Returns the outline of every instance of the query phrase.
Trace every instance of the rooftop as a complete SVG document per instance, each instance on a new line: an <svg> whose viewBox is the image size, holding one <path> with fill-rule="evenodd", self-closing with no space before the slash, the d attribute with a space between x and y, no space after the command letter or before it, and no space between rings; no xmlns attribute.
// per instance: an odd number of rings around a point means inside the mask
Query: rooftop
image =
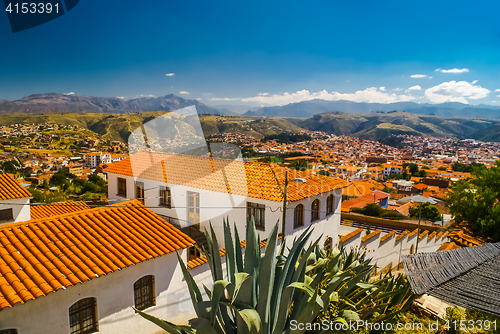
<svg viewBox="0 0 500 334"><path fill-rule="evenodd" d="M31 193L23 187L20 183L16 181L12 175L2 173L0 176L0 200L7 200L23 198L28 198L32 197Z"/></svg>
<svg viewBox="0 0 500 334"><path fill-rule="evenodd" d="M145 207L138 201L130 201L113 205L36 220L0 226L0 310L44 296L51 292L66 288L127 267L191 246L194 241Z"/></svg>

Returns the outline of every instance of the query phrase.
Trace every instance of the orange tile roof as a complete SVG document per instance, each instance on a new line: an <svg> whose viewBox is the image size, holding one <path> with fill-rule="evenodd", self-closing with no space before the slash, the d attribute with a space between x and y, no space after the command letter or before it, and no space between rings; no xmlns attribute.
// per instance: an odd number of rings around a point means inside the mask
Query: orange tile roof
<svg viewBox="0 0 500 334"><path fill-rule="evenodd" d="M263 163L193 156L178 154L167 154L140 152L120 161L109 165L103 172L129 176L134 176L166 183L183 185L206 190L229 193L274 201L282 201L285 178L285 172L289 171L287 194L287 200L292 202L348 186L348 182L341 179L319 175L306 171L300 171ZM294 178L304 178L306 183L293 182Z"/></svg>
<svg viewBox="0 0 500 334"><path fill-rule="evenodd" d="M405 230L405 231L396 237L396 241L398 241L410 233L408 230Z"/></svg>
<svg viewBox="0 0 500 334"><path fill-rule="evenodd" d="M408 237L411 237L417 233L418 229L416 229L414 230L408 234Z"/></svg>
<svg viewBox="0 0 500 334"><path fill-rule="evenodd" d="M429 232L430 231L426 230L421 233L420 234L418 238L421 239L426 236Z"/></svg>
<svg viewBox="0 0 500 334"><path fill-rule="evenodd" d="M393 235L397 233L397 231L395 230L393 230L389 233L388 233L382 237L381 237L380 241L382 242L393 236Z"/></svg>
<svg viewBox="0 0 500 334"><path fill-rule="evenodd" d="M443 243L437 250L438 251L442 251L456 249L461 248L461 247L457 245L453 242L445 242L447 243Z"/></svg>
<svg viewBox="0 0 500 334"><path fill-rule="evenodd" d="M388 198L390 194L376 190L362 196L355 198L342 202L341 210L345 212L349 212L352 208L364 207L366 204L371 203L377 203L382 199Z"/></svg>
<svg viewBox="0 0 500 334"><path fill-rule="evenodd" d="M436 236L437 232L435 231L434 231L428 235L428 240L429 240Z"/></svg>
<svg viewBox="0 0 500 334"><path fill-rule="evenodd" d="M33 205L30 207L31 219L34 220L43 218L47 218L68 213L89 210L92 208L83 201L76 202L72 201L65 201L67 202L62 202L45 205Z"/></svg>
<svg viewBox="0 0 500 334"><path fill-rule="evenodd" d="M0 176L0 200L7 200L23 198L28 198L32 197L31 193L18 183L11 174L6 174L2 173Z"/></svg>
<svg viewBox="0 0 500 334"><path fill-rule="evenodd" d="M364 242L365 242L381 233L383 231L379 230L376 230L370 233L371 234L366 235L363 237L362 237L361 241Z"/></svg>
<svg viewBox="0 0 500 334"><path fill-rule="evenodd" d="M109 206L42 219L0 226L0 309L41 297L53 292L148 260L192 245L194 241L190 238L137 201L130 201Z"/></svg>
<svg viewBox="0 0 500 334"><path fill-rule="evenodd" d="M359 228L354 231L353 231L346 235L341 238L340 237L339 244L341 244L355 236L363 231L363 229L361 228Z"/></svg>

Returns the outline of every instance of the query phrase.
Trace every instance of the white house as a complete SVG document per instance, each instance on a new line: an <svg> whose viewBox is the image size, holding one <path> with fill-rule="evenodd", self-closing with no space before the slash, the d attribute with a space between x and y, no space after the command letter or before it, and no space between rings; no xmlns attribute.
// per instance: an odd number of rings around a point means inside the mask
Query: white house
<svg viewBox="0 0 500 334"><path fill-rule="evenodd" d="M29 202L32 197L31 193L27 190L9 174L0 174L0 224L15 222L26 221L30 219L30 211Z"/></svg>
<svg viewBox="0 0 500 334"><path fill-rule="evenodd" d="M18 223L0 226L0 320L0 333L36 334L43 333L60 334L75 333L158 333L158 327L135 314L132 306L145 310L150 314L177 322L185 322L193 313L188 291L180 269L175 251L186 261L188 248L194 241L135 200L114 205ZM211 281L210 272L198 274L195 279L208 285Z"/></svg>
<svg viewBox="0 0 500 334"><path fill-rule="evenodd" d="M318 233L335 234L332 229L337 229L340 224L341 189L349 184L344 180L285 168L274 165L253 162L176 154L163 154L147 152L140 152L119 162L110 165L104 170L108 178L108 195L111 203L137 199L143 201L146 207L163 217L172 217L180 228L195 226L203 231L211 222L221 245L224 244L222 220L227 217L231 224L235 223L240 236L244 236L246 223L253 216L262 240L267 238L273 226L283 218L282 207L286 172L288 171L286 226L286 235L292 235L301 231L310 224L318 224Z"/></svg>
<svg viewBox="0 0 500 334"><path fill-rule="evenodd" d="M383 174L384 178L392 174L402 173L402 167L400 166L389 164L384 164L383 167Z"/></svg>

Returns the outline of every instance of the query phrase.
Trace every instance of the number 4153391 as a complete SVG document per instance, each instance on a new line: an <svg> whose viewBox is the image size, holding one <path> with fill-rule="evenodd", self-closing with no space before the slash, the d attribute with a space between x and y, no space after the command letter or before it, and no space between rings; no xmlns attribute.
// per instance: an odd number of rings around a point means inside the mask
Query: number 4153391
<svg viewBox="0 0 500 334"><path fill-rule="evenodd" d="M59 9L59 4L57 3L53 5L52 3L14 3L16 4L9 3L6 8L6 10L9 14L13 13L18 14L20 13L25 14L29 13L32 14L38 13L39 14L49 14L53 12L58 13Z"/></svg>

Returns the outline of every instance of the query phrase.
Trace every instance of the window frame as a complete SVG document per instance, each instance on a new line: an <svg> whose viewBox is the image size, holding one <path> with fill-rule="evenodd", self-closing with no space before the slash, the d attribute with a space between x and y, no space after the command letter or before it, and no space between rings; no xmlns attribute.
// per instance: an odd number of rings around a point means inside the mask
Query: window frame
<svg viewBox="0 0 500 334"><path fill-rule="evenodd" d="M5 209L0 209L0 222L7 222L15 220L14 219L13 210L12 208L9 208ZM6 217L8 218L4 218L4 216Z"/></svg>
<svg viewBox="0 0 500 334"><path fill-rule="evenodd" d="M304 220L305 222L304 216L305 208L303 204L299 204L295 206L294 211L294 229L305 226L304 225Z"/></svg>
<svg viewBox="0 0 500 334"><path fill-rule="evenodd" d="M314 222L320 220L320 203L319 199L315 199L311 204L311 222ZM315 208L315 207L317 203L317 208Z"/></svg>
<svg viewBox="0 0 500 334"><path fill-rule="evenodd" d="M253 217L255 222L255 226L257 230L265 231L265 210L266 208L264 204L263 204L252 202L247 201L247 222L250 222L252 217Z"/></svg>
<svg viewBox="0 0 500 334"><path fill-rule="evenodd" d="M167 208L172 208L172 200L171 191L170 187L166 186L160 186L159 191L159 206ZM166 199L165 197L165 193L167 194Z"/></svg>
<svg viewBox="0 0 500 334"><path fill-rule="evenodd" d="M94 297L88 297L79 300L73 304L69 308L70 334L87 334L94 333L99 331L99 327L97 315L97 299ZM72 315L76 315L74 314L78 314L78 323L79 328L75 330L71 328L78 324L73 323L72 325ZM82 328L86 320L91 320L92 322L91 327L87 326L87 328ZM84 318L83 312L90 309L90 317ZM81 305L87 301L91 301L86 305ZM71 310L77 305L78 305L78 309Z"/></svg>
<svg viewBox="0 0 500 334"><path fill-rule="evenodd" d="M135 198L141 202L143 205L145 202L145 187L144 182L140 181L136 181L134 185L135 185Z"/></svg>
<svg viewBox="0 0 500 334"><path fill-rule="evenodd" d="M329 215L334 213L334 196L335 195L331 194L327 197L326 202L326 214Z"/></svg>
<svg viewBox="0 0 500 334"><path fill-rule="evenodd" d="M117 178L117 196L126 197L127 197L127 182L126 178ZM123 189L122 188L121 184L123 184ZM121 191L123 190L123 192Z"/></svg>
<svg viewBox="0 0 500 334"><path fill-rule="evenodd" d="M155 275L147 275L138 279L134 284L134 304L135 308L141 311L156 305L155 290ZM144 291L146 287L148 291L146 294ZM140 299L138 302L138 298Z"/></svg>

